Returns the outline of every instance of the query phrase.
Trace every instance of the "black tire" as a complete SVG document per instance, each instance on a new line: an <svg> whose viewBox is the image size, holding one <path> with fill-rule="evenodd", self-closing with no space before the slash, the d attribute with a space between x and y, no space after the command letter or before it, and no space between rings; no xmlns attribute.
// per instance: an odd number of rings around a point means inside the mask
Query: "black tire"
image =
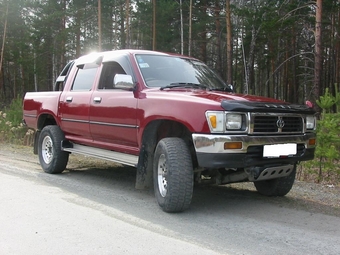
<svg viewBox="0 0 340 255"><path fill-rule="evenodd" d="M296 170L296 165L294 165L294 169L293 170L288 176L269 180L260 181L254 182L254 185L257 191L261 194L267 196L284 196L289 193L293 185L295 180Z"/></svg>
<svg viewBox="0 0 340 255"><path fill-rule="evenodd" d="M38 152L40 164L43 169L46 173L55 174L62 173L65 169L68 162L69 153L61 150L61 141L65 139L64 133L62 131L59 127L54 125L50 125L43 128L40 134L39 139L38 148Z"/></svg>
<svg viewBox="0 0 340 255"><path fill-rule="evenodd" d="M191 157L188 147L182 139L178 138L163 138L158 144L155 151L153 165L153 173L154 191L157 202L164 212L180 212L189 208L192 199L193 189L193 169Z"/></svg>

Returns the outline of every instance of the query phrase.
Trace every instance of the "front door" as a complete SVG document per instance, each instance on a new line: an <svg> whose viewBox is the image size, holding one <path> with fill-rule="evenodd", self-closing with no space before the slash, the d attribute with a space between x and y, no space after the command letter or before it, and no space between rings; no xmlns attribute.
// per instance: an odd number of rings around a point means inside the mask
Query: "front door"
<svg viewBox="0 0 340 255"><path fill-rule="evenodd" d="M137 117L136 115L137 99L134 95L134 92L115 88L113 81L115 74L126 74L126 72L118 62L111 61L109 62L103 63L101 75L98 88L93 91L90 101L90 112L89 116L90 126L90 132L95 143L102 147L116 151L125 152L136 154L138 152L137 137Z"/></svg>

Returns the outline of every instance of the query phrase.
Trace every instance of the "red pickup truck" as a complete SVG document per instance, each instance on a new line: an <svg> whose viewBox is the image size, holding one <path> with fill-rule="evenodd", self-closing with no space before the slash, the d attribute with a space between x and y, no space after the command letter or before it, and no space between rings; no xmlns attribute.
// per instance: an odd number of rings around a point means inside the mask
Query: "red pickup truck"
<svg viewBox="0 0 340 255"><path fill-rule="evenodd" d="M70 153L77 153L117 162L126 165L136 167L136 188L148 188L153 186L157 202L165 212L180 212L190 207L195 182L200 183L224 184L239 182L253 182L258 192L268 196L284 196L289 192L295 179L297 162L313 159L316 140L315 134L316 122L314 109L306 105L296 105L273 99L249 95L235 94L232 87L227 85L210 69L202 62L194 58L151 51L133 50L120 50L86 55L67 64L55 83L55 91L43 92L27 92L24 99L24 121L27 126L36 130L34 149L34 153L39 155L40 164L45 172L53 174L64 172Z"/></svg>

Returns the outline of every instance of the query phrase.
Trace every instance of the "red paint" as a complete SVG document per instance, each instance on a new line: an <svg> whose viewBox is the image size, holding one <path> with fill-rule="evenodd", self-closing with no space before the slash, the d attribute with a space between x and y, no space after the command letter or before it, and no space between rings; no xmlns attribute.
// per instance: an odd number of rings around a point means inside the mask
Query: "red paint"
<svg viewBox="0 0 340 255"><path fill-rule="evenodd" d="M220 103L224 100L229 100L263 102L283 102L278 100L254 96L204 90L196 88L172 88L161 90L157 87L147 87L143 79L139 66L135 58L135 54L157 54L165 56L169 54L132 50L124 50L120 51L100 53L78 59L70 71L63 92L31 92L26 94L24 102L24 118L29 127L41 129L38 125L38 121L44 113L54 119L64 132L67 138L78 143L109 149L116 150L137 155L140 149L143 132L146 126L154 120L170 120L182 123L191 133L210 133L206 120L205 114L206 110L223 110ZM117 56L127 62L128 68L137 83L134 91L122 90L98 90L101 72L105 63L115 60ZM103 55L102 62L98 67L98 71L91 88L86 91L72 91L73 82L77 74L77 66L86 63L90 58L92 62L99 57ZM193 60L195 59L185 57L185 59ZM95 102L96 97L100 102Z"/></svg>

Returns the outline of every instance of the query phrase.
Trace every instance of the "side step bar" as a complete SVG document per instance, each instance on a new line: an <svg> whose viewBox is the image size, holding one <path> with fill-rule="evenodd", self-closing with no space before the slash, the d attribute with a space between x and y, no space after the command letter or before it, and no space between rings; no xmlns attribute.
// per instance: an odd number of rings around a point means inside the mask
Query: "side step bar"
<svg viewBox="0 0 340 255"><path fill-rule="evenodd" d="M124 165L128 165L133 167L137 167L138 159L139 157L134 155L126 154L118 152L102 149L87 146L71 143L67 141L62 141L61 147L63 151L67 151L67 152L80 154L88 156L94 157L105 160L113 161Z"/></svg>

